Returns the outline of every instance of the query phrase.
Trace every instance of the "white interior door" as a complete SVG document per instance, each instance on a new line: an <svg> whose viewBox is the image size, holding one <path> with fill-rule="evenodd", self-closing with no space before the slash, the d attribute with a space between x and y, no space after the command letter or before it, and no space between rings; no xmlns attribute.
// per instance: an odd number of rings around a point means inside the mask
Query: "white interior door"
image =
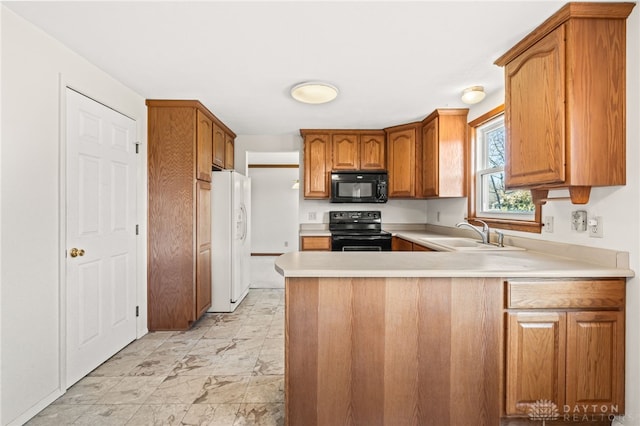
<svg viewBox="0 0 640 426"><path fill-rule="evenodd" d="M136 124L133 120L68 88L66 94L66 154L66 215L66 280L66 357L67 387L84 376L134 339L136 335L135 307L136 303L136 156L135 152Z"/></svg>

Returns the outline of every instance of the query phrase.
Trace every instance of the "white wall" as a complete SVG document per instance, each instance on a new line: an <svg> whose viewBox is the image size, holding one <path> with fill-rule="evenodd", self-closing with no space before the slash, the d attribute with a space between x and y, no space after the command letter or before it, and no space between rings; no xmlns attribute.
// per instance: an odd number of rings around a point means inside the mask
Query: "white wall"
<svg viewBox="0 0 640 426"><path fill-rule="evenodd" d="M627 178L626 186L596 188L592 189L589 203L583 206L572 205L569 201L551 201L542 207L542 216L554 216L554 233L533 234L510 231L503 231L507 234L519 235L524 237L626 251L630 253L630 265L636 274L640 273L640 170L637 166L640 162L640 80L640 8L636 6L627 21ZM640 308L640 281L637 277L629 280L627 288L627 305L626 402L626 424L640 424L640 335L640 322L636 319ZM428 203L428 223L451 226L465 217L467 211L466 198L457 200L433 200ZM590 238L587 232L581 233L571 230L570 215L572 210L586 210L589 215L602 216L604 221L604 238ZM470 110L469 121L504 102L504 92L493 94ZM549 197L568 196L566 189L549 192ZM437 222L437 211L441 211L440 222Z"/></svg>
<svg viewBox="0 0 640 426"><path fill-rule="evenodd" d="M298 178L298 168L268 167L253 168L249 167L248 174L252 180L252 189L251 212L252 222L251 251L260 255L251 257L251 288L284 288L284 278L274 270L274 262L277 256L266 256L270 253L283 253L298 250L298 191L291 187ZM298 156L296 151L295 156L295 163L297 167ZM269 164L258 161L257 164ZM249 164L255 164L250 160Z"/></svg>
<svg viewBox="0 0 640 426"><path fill-rule="evenodd" d="M143 143L139 167L139 194L146 194L146 110L144 99L3 6L1 12L1 84L2 100L1 135L2 143L0 204L2 269L1 274L1 358L0 385L2 392L0 424L20 424L46 406L65 390L61 374L61 320L60 301L63 296L63 276L64 237L61 233L61 171L60 119L64 118L61 111L61 81L97 100L122 112L136 120L139 140ZM139 198L138 212L142 229L139 247L139 303L141 312L146 314L146 225L146 195ZM139 318L139 334L146 331L146 315Z"/></svg>
<svg viewBox="0 0 640 426"><path fill-rule="evenodd" d="M298 251L298 228L297 224L298 214L298 206L297 191L291 188L294 182L298 177L298 168L249 168L249 175L252 180L252 252L263 253L273 253L293 251Z"/></svg>

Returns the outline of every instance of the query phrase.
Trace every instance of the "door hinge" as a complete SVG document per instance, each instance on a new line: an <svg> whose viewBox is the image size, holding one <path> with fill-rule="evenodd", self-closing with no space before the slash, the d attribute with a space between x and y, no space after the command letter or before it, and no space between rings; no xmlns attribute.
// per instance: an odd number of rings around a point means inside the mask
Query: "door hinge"
<svg viewBox="0 0 640 426"><path fill-rule="evenodd" d="M139 224L136 224L135 229L135 235L139 235Z"/></svg>
<svg viewBox="0 0 640 426"><path fill-rule="evenodd" d="M140 142L135 142L135 153L138 154L139 154L139 150Z"/></svg>
<svg viewBox="0 0 640 426"><path fill-rule="evenodd" d="M135 312L135 316L138 317L139 317L139 306L136 306Z"/></svg>

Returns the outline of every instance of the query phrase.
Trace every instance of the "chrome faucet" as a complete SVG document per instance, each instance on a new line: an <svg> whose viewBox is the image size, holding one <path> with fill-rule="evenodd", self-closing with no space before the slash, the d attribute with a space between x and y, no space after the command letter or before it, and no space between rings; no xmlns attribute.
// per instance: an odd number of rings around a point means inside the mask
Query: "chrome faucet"
<svg viewBox="0 0 640 426"><path fill-rule="evenodd" d="M482 229L467 222L461 222L455 225L459 228L464 226L469 228L473 230L479 234L484 244L488 244L490 240L490 230L488 224L481 220L474 219L474 221L482 223Z"/></svg>

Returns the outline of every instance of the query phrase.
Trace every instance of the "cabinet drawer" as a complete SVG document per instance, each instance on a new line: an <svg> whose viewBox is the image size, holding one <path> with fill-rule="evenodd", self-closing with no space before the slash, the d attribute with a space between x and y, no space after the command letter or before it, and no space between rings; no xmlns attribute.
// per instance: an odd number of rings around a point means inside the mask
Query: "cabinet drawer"
<svg viewBox="0 0 640 426"><path fill-rule="evenodd" d="M301 250L304 251L308 250L319 251L331 251L331 237L317 236L311 236L309 237L301 237Z"/></svg>
<svg viewBox="0 0 640 426"><path fill-rule="evenodd" d="M548 308L580 308L585 309L594 308L623 308L625 301L625 278L619 279L585 280L508 280L507 285L507 292L506 307L515 309Z"/></svg>

